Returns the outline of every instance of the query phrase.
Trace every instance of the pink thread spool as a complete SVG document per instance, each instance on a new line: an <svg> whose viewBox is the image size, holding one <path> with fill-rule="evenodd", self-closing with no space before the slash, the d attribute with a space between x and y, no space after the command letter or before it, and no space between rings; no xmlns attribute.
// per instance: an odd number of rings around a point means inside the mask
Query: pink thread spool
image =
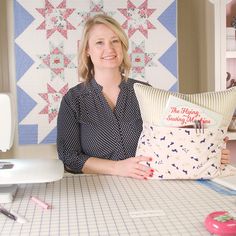
<svg viewBox="0 0 236 236"><path fill-rule="evenodd" d="M213 212L207 216L204 223L205 223L205 226L207 229L211 234L215 234L221 236L235 236L236 234L236 219L233 218L235 217L231 217L228 212L224 211L216 211L218 212ZM227 218L228 216L228 220Z"/></svg>

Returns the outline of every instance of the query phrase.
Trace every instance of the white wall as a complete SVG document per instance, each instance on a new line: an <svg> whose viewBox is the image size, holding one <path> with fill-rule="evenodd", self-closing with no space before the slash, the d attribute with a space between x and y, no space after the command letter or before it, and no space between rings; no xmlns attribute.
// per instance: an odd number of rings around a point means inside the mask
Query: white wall
<svg viewBox="0 0 236 236"><path fill-rule="evenodd" d="M199 67L198 40L199 36L198 29L199 28L196 16L197 16L199 7L196 8L195 3L197 1L187 0L178 0L178 45L179 67L179 79L180 91L184 93L191 93L195 92L199 90L199 79L198 81L199 73Z"/></svg>
<svg viewBox="0 0 236 236"><path fill-rule="evenodd" d="M209 0L178 0L178 39L179 49L178 53L179 57L179 70L180 92L187 93L192 93L209 91L213 91L215 88L215 84L214 77L215 79L214 43L215 39L214 24L214 6Z"/></svg>

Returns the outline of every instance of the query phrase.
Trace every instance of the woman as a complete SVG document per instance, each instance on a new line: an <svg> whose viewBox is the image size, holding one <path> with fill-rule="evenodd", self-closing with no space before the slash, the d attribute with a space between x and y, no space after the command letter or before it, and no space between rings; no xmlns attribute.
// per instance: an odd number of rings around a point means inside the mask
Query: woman
<svg viewBox="0 0 236 236"><path fill-rule="evenodd" d="M134 91L133 86L137 81L127 78L131 67L128 54L128 39L125 33L117 21L106 15L96 15L87 21L84 28L82 39L80 44L79 61L79 75L83 78L84 82L79 84L71 89L63 98L61 104L58 119L58 130L57 145L59 157L64 163L66 169L73 172L80 173L92 173L125 176L140 179L146 179L154 174L152 169L140 163L144 161L149 161L152 157L135 157L135 153L139 137L142 130L142 121L138 104ZM222 162L229 162L229 150L224 150L222 157Z"/></svg>

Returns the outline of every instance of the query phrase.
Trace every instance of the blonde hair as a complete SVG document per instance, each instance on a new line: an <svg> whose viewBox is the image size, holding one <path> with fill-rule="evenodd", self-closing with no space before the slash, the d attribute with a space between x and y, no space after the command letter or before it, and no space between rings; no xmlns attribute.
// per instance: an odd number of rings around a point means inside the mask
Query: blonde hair
<svg viewBox="0 0 236 236"><path fill-rule="evenodd" d="M103 24L110 28L118 36L121 41L122 48L123 54L123 61L120 67L120 72L124 75L124 79L127 80L131 67L131 65L128 53L129 43L128 38L126 34L119 23L116 20L109 16L104 14L98 14L90 18L89 18L85 24L81 40L79 46L78 69L79 77L80 77L86 82L90 80L94 77L94 66L90 58L87 54L88 43L89 37L89 33L91 29L94 25L101 24Z"/></svg>

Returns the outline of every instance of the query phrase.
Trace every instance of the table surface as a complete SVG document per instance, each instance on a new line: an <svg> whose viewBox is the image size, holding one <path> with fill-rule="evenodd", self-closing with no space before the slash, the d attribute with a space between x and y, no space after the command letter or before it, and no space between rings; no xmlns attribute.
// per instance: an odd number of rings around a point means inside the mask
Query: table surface
<svg viewBox="0 0 236 236"><path fill-rule="evenodd" d="M15 199L12 203L4 204L5 209L14 210L27 219L27 223L21 224L10 219L0 213L0 236L19 235L73 235L88 236L99 235L103 236L107 235L112 236L119 235L123 236L128 235L140 235L144 236L149 235L181 235L185 236L196 235L211 235L206 230L204 226L204 220L208 214L214 211L228 211L236 209L236 196L227 196L216 192L200 184L196 181L184 180L138 180L113 176L99 175L66 175L62 180L54 182L42 184L29 184L19 185ZM37 197L53 207L50 209L43 209L29 198L32 196Z"/></svg>

